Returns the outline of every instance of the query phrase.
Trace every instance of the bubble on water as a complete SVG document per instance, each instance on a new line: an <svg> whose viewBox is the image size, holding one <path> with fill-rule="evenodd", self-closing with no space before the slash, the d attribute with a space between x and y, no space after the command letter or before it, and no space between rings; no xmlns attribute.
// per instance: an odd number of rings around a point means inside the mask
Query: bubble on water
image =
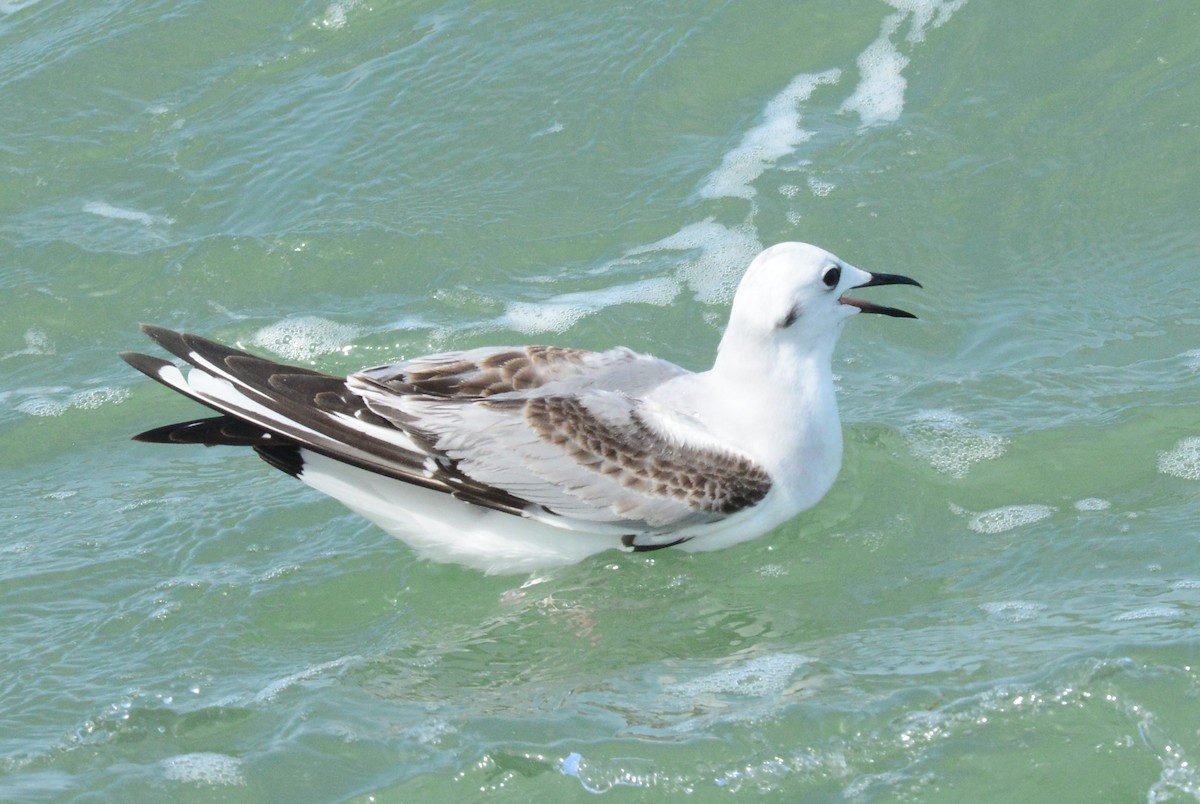
<svg viewBox="0 0 1200 804"><path fill-rule="evenodd" d="M32 416L43 417L59 416L69 408L69 403L62 401L40 396L36 396L25 400L17 405L17 410Z"/></svg>
<svg viewBox="0 0 1200 804"><path fill-rule="evenodd" d="M808 184L811 191L816 197L824 197L828 195L835 189L835 185L830 182L820 180L813 177L808 178Z"/></svg>
<svg viewBox="0 0 1200 804"><path fill-rule="evenodd" d="M107 404L120 404L130 397L129 389L100 386L98 387L63 395L63 389L27 389L28 397L16 405L16 409L31 416L46 417L60 416L72 408L88 410L96 409Z"/></svg>
<svg viewBox="0 0 1200 804"><path fill-rule="evenodd" d="M1179 440L1171 450L1159 453L1157 465L1160 473L1193 480L1200 479L1200 437L1190 437Z"/></svg>
<svg viewBox="0 0 1200 804"><path fill-rule="evenodd" d="M1032 504L1030 505L1011 505L973 514L968 523L969 529L982 534L997 534L1038 522L1051 516L1057 509L1044 505Z"/></svg>
<svg viewBox="0 0 1200 804"><path fill-rule="evenodd" d="M974 427L967 418L947 411L923 411L904 431L910 450L914 456L927 461L935 471L960 479L966 476L971 466L981 461L994 459L1003 455L1006 449L1007 440L1001 436Z"/></svg>
<svg viewBox="0 0 1200 804"><path fill-rule="evenodd" d="M1109 509L1112 505L1109 501L1099 498L1085 498L1074 502L1075 509L1082 512L1087 511L1100 511Z"/></svg>
<svg viewBox="0 0 1200 804"><path fill-rule="evenodd" d="M1125 612L1115 617L1115 621L1131 621L1147 619L1174 618L1182 616L1181 610L1173 606L1152 606Z"/></svg>
<svg viewBox="0 0 1200 804"><path fill-rule="evenodd" d="M199 752L179 755L161 761L166 779L174 781L214 786L222 786L245 785L245 780L242 771L242 761L235 757L213 752Z"/></svg>
<svg viewBox="0 0 1200 804"><path fill-rule="evenodd" d="M0 360L5 360L22 355L51 355L55 354L55 348L48 335L41 330L29 329L24 333L25 348L4 354Z"/></svg>
<svg viewBox="0 0 1200 804"><path fill-rule="evenodd" d="M109 403L120 404L130 397L129 389L123 388L114 388L104 386L86 390L72 395L70 402L71 406L82 409L95 409Z"/></svg>
<svg viewBox="0 0 1200 804"><path fill-rule="evenodd" d="M999 601L982 604L980 608L994 618L1010 622L1021 622L1036 619L1046 608L1045 604L1023 601Z"/></svg>
<svg viewBox="0 0 1200 804"><path fill-rule="evenodd" d="M689 698L722 693L733 693L746 696L761 697L780 694L787 688L796 670L810 662L808 658L794 654L779 654L754 658L737 667L722 670L691 680L679 682L670 686L671 691Z"/></svg>
<svg viewBox="0 0 1200 804"><path fill-rule="evenodd" d="M319 355L341 350L362 332L359 328L341 324L316 316L302 316L283 320L260 329L251 339L253 344L267 349L287 360L309 360Z"/></svg>

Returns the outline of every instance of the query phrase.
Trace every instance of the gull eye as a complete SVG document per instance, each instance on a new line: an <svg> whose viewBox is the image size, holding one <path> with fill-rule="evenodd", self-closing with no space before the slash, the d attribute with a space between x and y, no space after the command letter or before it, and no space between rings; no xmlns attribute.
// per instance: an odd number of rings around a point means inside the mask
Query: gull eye
<svg viewBox="0 0 1200 804"><path fill-rule="evenodd" d="M822 280L827 287L832 289L837 285L840 280L841 272L840 266L835 266L828 269L823 275Z"/></svg>

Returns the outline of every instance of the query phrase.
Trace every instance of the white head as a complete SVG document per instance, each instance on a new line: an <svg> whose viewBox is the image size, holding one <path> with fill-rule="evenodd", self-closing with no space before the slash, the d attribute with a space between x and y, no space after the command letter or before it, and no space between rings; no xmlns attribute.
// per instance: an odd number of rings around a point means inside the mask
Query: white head
<svg viewBox="0 0 1200 804"><path fill-rule="evenodd" d="M843 296L849 289L888 284L921 285L908 277L891 274L873 274L856 268L823 249L805 243L785 242L766 249L753 260L740 283L733 302L729 324L721 345L721 352L728 352L733 343L745 344L748 340L770 355L787 346L809 352L831 350L846 320L859 313L875 313L898 317L916 318L911 313Z"/></svg>

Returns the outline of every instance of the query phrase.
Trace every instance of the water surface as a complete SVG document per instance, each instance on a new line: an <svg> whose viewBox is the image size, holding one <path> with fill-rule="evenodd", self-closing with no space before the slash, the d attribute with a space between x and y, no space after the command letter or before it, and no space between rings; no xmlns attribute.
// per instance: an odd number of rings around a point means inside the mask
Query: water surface
<svg viewBox="0 0 1200 804"><path fill-rule="evenodd" d="M1200 8L1189 2L883 2L560 4L21 1L0 3L0 362L0 518L0 787L6 799L457 801L483 790L500 800L582 799L594 793L869 801L1194 800L1200 797L1200 638L1200 117ZM452 347L549 342L599 349L624 344L699 370L711 361L736 279L760 247L790 238L818 243L862 268L915 275L927 290L903 294L920 321L854 320L835 357L847 446L842 476L824 503L762 539L715 554L606 555L548 574L500 577L429 563L340 507L237 451L140 446L129 435L197 410L124 366L115 353L143 346L139 321L189 329L333 373Z"/></svg>

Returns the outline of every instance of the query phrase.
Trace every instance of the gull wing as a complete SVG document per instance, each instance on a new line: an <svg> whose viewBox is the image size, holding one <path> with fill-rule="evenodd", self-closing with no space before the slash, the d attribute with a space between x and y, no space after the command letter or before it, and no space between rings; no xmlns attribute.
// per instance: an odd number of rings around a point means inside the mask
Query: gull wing
<svg viewBox="0 0 1200 804"><path fill-rule="evenodd" d="M677 412L662 409L637 395L685 372L677 366L625 350L598 353L540 347L477 350L439 355L357 373L345 379L278 363L198 336L147 326L142 329L159 344L194 367L186 377L173 363L133 352L122 356L132 365L162 383L222 413L223 417L160 428L143 434L144 439L251 445L272 464L296 474L301 462L286 451L298 445L357 467L448 494L475 504L567 528L603 529L628 534L628 546L647 548L669 544L675 529L722 518L760 502L771 488L770 476L749 458L710 439L700 424Z"/></svg>
<svg viewBox="0 0 1200 804"><path fill-rule="evenodd" d="M581 393L566 393L562 383L555 394L505 394L481 399L459 400L394 392L361 375L352 375L346 384L365 401L371 412L420 437L438 454L451 460L456 469L474 480L532 502L554 515L593 522L618 524L628 530L663 534L681 527L717 520L762 501L772 485L768 473L746 456L713 440L698 422L622 391L596 389L590 383Z"/></svg>

